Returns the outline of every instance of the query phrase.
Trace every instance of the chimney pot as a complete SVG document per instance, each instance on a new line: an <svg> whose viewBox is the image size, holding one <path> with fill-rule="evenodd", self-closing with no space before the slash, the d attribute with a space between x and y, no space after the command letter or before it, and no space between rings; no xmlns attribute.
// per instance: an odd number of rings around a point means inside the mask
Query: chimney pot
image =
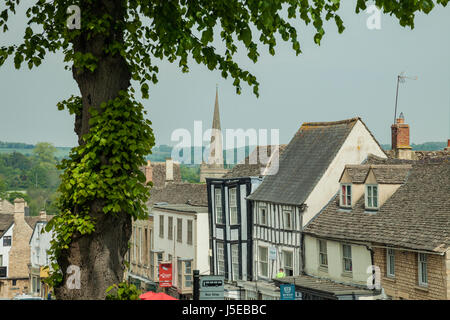
<svg viewBox="0 0 450 320"><path fill-rule="evenodd" d="M171 158L167 158L166 161L166 166L165 164L166 170L166 181L172 181L174 180L173 175L173 160Z"/></svg>
<svg viewBox="0 0 450 320"><path fill-rule="evenodd" d="M40 219L46 219L47 215L46 216L46 211L45 210L41 210L39 214Z"/></svg>

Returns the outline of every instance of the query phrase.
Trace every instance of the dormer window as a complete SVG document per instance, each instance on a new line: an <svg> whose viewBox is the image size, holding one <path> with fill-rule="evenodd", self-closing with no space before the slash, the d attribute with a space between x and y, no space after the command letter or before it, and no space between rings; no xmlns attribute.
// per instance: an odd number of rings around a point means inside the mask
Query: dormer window
<svg viewBox="0 0 450 320"><path fill-rule="evenodd" d="M378 186L376 185L366 185L365 202L366 208L369 209L378 209Z"/></svg>
<svg viewBox="0 0 450 320"><path fill-rule="evenodd" d="M351 207L352 200L351 197L351 184L341 184L340 207Z"/></svg>

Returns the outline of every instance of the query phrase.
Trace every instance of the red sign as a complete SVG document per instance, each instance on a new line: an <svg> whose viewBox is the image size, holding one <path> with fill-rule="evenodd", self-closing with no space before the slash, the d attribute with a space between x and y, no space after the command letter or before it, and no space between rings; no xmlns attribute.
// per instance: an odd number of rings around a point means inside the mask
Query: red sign
<svg viewBox="0 0 450 320"><path fill-rule="evenodd" d="M172 264L170 263L160 263L159 268L159 286L162 287L171 287L172 285Z"/></svg>

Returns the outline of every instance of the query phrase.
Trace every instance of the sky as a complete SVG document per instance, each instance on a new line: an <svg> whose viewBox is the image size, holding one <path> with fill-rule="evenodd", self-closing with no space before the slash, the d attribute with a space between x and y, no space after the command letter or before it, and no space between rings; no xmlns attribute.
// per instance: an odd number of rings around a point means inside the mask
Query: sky
<svg viewBox="0 0 450 320"><path fill-rule="evenodd" d="M297 57L289 44L278 40L275 57L270 55L267 47L259 44L260 57L256 65L247 58L245 50L241 50L235 59L241 66L254 74L260 83L259 99L252 93L252 89L244 83L241 96L236 94L231 78L223 79L218 71L212 71L191 61L191 72L183 74L175 64L160 62L159 83L150 87L150 99L142 101L152 122L157 144L175 145L178 141L171 141L172 131L182 128L194 132L194 121L203 121L203 130L212 124L216 84L218 88L222 129L279 129L279 143L288 143L303 122L322 121L335 121L360 116L380 143L390 143L390 128L394 115L397 75L403 71L410 76L417 76L419 80L408 80L399 87L398 113L403 112L410 127L411 142L446 141L450 135L450 27L450 8L437 7L429 15L417 14L414 30L401 27L396 19L386 15L381 16L381 29L369 30L367 20L371 15L366 12L355 13L355 0L343 1L340 14L347 29L340 35L332 22L325 25L326 33L319 47L313 42L314 28L297 21L292 24L297 28L302 54ZM80 92L69 71L64 70L62 54L48 55L46 60L39 68L15 70L10 59L0 70L0 141L35 143L43 141L50 142L57 146L75 146L78 140L73 130L73 117L66 111L57 111L56 103ZM11 32L0 35L0 46L20 41L26 21L23 12L14 17L10 26ZM217 38L214 44L220 50L224 46Z"/></svg>

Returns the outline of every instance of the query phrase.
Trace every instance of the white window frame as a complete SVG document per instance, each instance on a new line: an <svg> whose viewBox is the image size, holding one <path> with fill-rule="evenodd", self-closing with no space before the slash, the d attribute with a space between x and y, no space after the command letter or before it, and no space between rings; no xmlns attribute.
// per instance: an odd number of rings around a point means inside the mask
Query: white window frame
<svg viewBox="0 0 450 320"><path fill-rule="evenodd" d="M215 188L214 191L215 199L214 203L215 205L215 209L216 223L219 224L225 224L224 213L223 215L222 204L222 190L219 188Z"/></svg>
<svg viewBox="0 0 450 320"><path fill-rule="evenodd" d="M418 253L418 278L419 286L427 287L428 285L428 255L424 253Z"/></svg>
<svg viewBox="0 0 450 320"><path fill-rule="evenodd" d="M365 207L368 209L378 209L379 207L379 186L376 184L369 184L365 186ZM374 204L374 199L376 199L376 207ZM374 188L376 188L376 193L374 193Z"/></svg>
<svg viewBox="0 0 450 320"><path fill-rule="evenodd" d="M328 264L327 245L327 241L325 240L318 239L318 243L319 259L319 266L324 268L328 268Z"/></svg>
<svg viewBox="0 0 450 320"><path fill-rule="evenodd" d="M237 225L238 223L238 219L237 200L237 188L235 187L228 189L229 193L229 199L230 219L230 225Z"/></svg>
<svg viewBox="0 0 450 320"><path fill-rule="evenodd" d="M387 248L386 251L386 275L389 277L394 278L395 276L395 250L391 248ZM391 268L393 272L391 274Z"/></svg>
<svg viewBox="0 0 450 320"><path fill-rule="evenodd" d="M343 183L340 188L340 206L342 207L351 208L352 204L352 186L351 184Z"/></svg>
<svg viewBox="0 0 450 320"><path fill-rule="evenodd" d="M268 269L269 264L268 257L268 247L263 246L259 246L258 249L258 272L261 277L263 277L268 278L269 276L268 271L269 273L269 267ZM262 260L262 256L261 251L264 250L265 250L266 254L265 252L266 259L264 260ZM263 266L265 266L265 273L263 273Z"/></svg>
<svg viewBox="0 0 450 320"><path fill-rule="evenodd" d="M286 230L292 230L294 229L293 224L293 211L291 210L283 210L283 228ZM289 221L289 226L287 226L287 221ZM287 220L287 216L288 214L288 218Z"/></svg>
<svg viewBox="0 0 450 320"><path fill-rule="evenodd" d="M342 253L343 271L345 273L352 273L353 269L352 258L352 246L348 244L343 244L342 247ZM350 262L350 270L346 270L346 260L349 260ZM348 256L346 256L346 252L345 247L349 247L350 251L349 249L350 255Z"/></svg>

